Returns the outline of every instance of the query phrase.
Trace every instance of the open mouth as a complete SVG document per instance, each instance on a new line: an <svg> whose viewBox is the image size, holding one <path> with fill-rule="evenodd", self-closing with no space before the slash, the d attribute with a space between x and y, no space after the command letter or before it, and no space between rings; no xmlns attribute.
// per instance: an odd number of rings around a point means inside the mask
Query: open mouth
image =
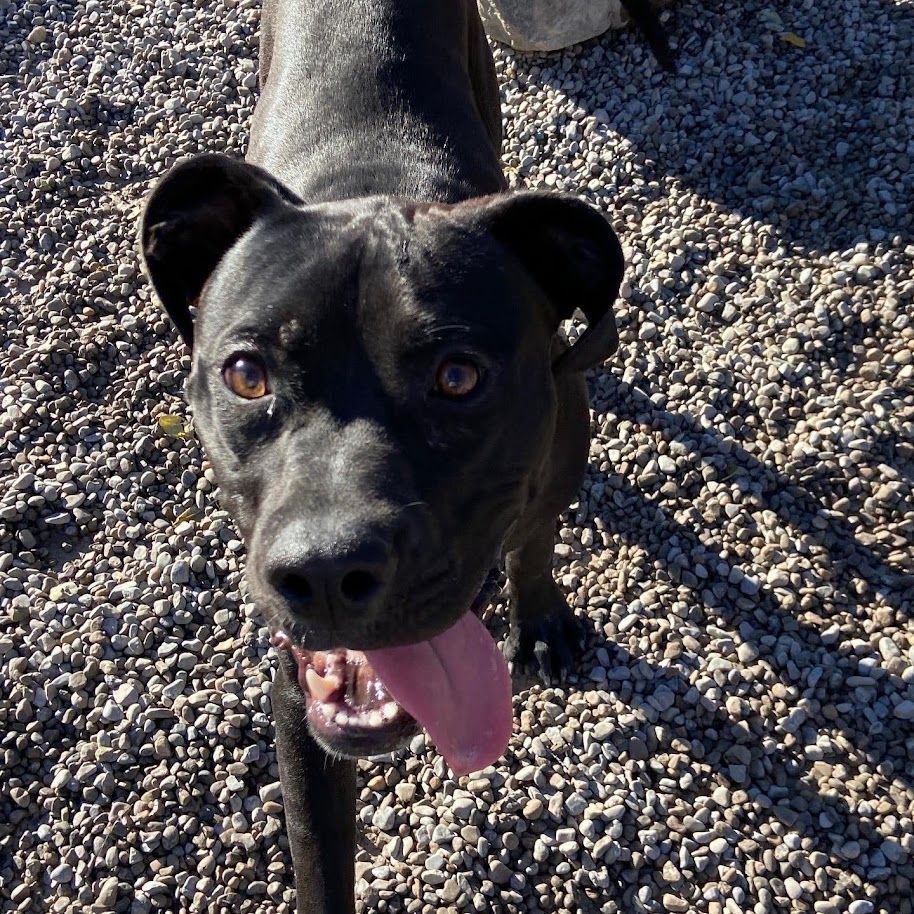
<svg viewBox="0 0 914 914"><path fill-rule="evenodd" d="M343 648L326 651L310 651L297 644L286 631L275 631L271 640L275 647L290 651L296 663L298 683L305 697L307 721L311 734L331 752L349 756L379 755L400 748L424 725L455 773L461 774L484 767L503 753L512 729L510 679L503 658L479 618L499 587L499 573L491 572L469 610L451 628L424 642L365 652Z"/></svg>
<svg viewBox="0 0 914 914"><path fill-rule="evenodd" d="M401 746L419 730L419 724L395 700L361 651L342 649L327 651L309 651L295 644L285 631L276 631L270 641L275 647L289 649L297 664L299 686L306 697L307 721L312 734L329 750L347 755L374 755L393 751Z"/></svg>

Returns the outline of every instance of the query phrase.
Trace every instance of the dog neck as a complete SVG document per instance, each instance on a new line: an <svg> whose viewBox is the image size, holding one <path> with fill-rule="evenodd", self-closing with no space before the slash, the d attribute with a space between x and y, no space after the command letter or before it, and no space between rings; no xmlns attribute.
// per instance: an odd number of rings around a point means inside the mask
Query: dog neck
<svg viewBox="0 0 914 914"><path fill-rule="evenodd" d="M255 112L248 160L267 169L309 203L381 194L427 201L453 202L502 190L506 186L499 164L501 120L494 74L473 0L269 0L264 7L261 46L261 98Z"/></svg>

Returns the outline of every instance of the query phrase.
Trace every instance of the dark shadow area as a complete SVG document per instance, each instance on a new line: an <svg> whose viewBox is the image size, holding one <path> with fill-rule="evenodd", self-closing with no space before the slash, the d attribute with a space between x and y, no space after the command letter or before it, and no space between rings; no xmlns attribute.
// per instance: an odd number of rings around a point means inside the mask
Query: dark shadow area
<svg viewBox="0 0 914 914"><path fill-rule="evenodd" d="M673 740L681 752L684 740L688 742L687 754L706 775L689 790L677 789L676 796L680 799L710 794L720 782L731 791L746 790L760 816L751 822L729 824L722 821L707 827L733 847L752 833L758 834L760 819L780 822L785 828L813 841L815 848L848 867L840 851L847 840L867 845L870 853L882 847L883 836L832 790L820 791L799 746L784 748L782 734L775 734L760 716L735 721L725 710L704 699L696 703L690 716L680 714L661 724L663 735L653 752L673 752ZM616 877L616 888L606 893L618 903L620 911L639 910L635 897L641 885L665 886L674 893L719 880L718 868L713 863L719 857L711 852L712 863L693 879L667 880L658 866L645 856L639 873L622 861L609 867ZM881 875L872 866L867 878L883 887L882 900L907 896L914 878L914 864L909 860L886 867ZM679 706L692 687L686 677L674 669L654 669L653 688L663 684L677 695ZM659 780L670 773L653 769L649 761L642 764L642 784L662 792ZM738 873L730 886L740 886L747 896L742 910L750 910L759 900L744 873ZM618 666L633 667L643 661L617 646L613 648L613 662ZM626 695L623 700L657 717L644 694ZM746 778L733 778L751 744L754 758L746 768ZM625 814L625 824L634 823L637 817L630 807Z"/></svg>
<svg viewBox="0 0 914 914"><path fill-rule="evenodd" d="M52 575L61 575L62 582L68 580L65 569L68 563L76 561L91 547L94 535L84 530L74 533L75 524L68 524L69 532L63 527L50 527L39 520L38 530L44 529L43 538L38 549L39 565L41 570ZM92 516L98 526L103 523L103 509L99 506Z"/></svg>
<svg viewBox="0 0 914 914"><path fill-rule="evenodd" d="M663 74L630 29L609 33L584 45L572 71L559 71L561 54L518 56L519 83L557 88L590 113L600 108L607 112L609 128L630 143L640 164L636 177L647 184L673 177L687 189L721 204L729 211L772 225L785 240L815 251L845 250L858 241L877 241L898 236L907 244L914 238L914 166L910 155L914 132L914 6L880 0L847 0L829 4L770 5L776 23L727 0L693 1L673 6L665 28L678 46L679 73ZM626 84L600 76L617 60L627 58L624 72L636 75ZM726 36L726 60L710 58L709 36ZM544 160L563 158L544 136ZM802 49L784 41L783 34L796 34L806 42ZM632 176L613 175L620 185ZM527 77L533 66L545 71Z"/></svg>
<svg viewBox="0 0 914 914"><path fill-rule="evenodd" d="M844 479L823 478L821 466L812 458L803 466L793 466L789 476L760 461L744 448L723 447L718 433L702 425L689 413L674 413L654 405L648 395L607 373L602 379L601 403L616 416L672 432L701 458L714 455L719 458L725 455L730 476L744 475L752 496L751 510L771 509L785 522L800 529L827 552L831 566L833 588L841 602L856 604L862 582L880 595L883 600L908 619L914 617L914 567L902 568L891 563L888 558L891 548L860 532L858 528L830 508ZM896 455L896 436L887 431L876 434L872 455L895 463L901 475L911 470L907 446Z"/></svg>
<svg viewBox="0 0 914 914"><path fill-rule="evenodd" d="M584 887L571 883L579 912L600 912L607 901L615 902L618 912L658 910L661 896L668 891L684 898L708 884L719 885L721 867L732 867L730 887L743 891L741 910L750 911L761 899L738 863L776 849L786 831L800 836L806 856L815 851L828 855L829 895L841 895L836 868L854 870L847 842L858 842L860 855L875 855L884 846L884 836L831 786L802 752L815 733L840 730L857 739L861 731L838 721L809 721L795 739L775 730L772 722L757 714L732 715L722 706L728 697L747 696L756 684L743 675L735 682L724 673L713 676L721 698L698 696L686 673L692 660L685 654L668 666L649 665L647 681L632 689L634 678L620 679L617 671L647 664L619 645L608 645L599 635L591 647L606 646L616 675L600 686L645 715L646 721L619 727L620 738L612 740L611 759L591 762L605 767L611 761L632 765L626 747L628 738L637 737L647 746L648 759L634 762L631 778L664 799L651 814L645 815L640 792L635 791L621 818L624 832L617 840L619 857L606 865L612 882L605 888ZM866 880L879 894L869 896L877 905L908 898L914 881L914 861L906 859L866 866ZM678 861L682 838L704 831L726 841L727 848L694 855L707 857L705 866L677 864L678 878L666 875L666 860ZM752 811L726 822L722 802L709 798L720 787L747 793ZM555 817L543 815L510 854L515 871L527 863L534 837L555 827ZM500 830L511 831L529 797L522 792L506 798L499 811ZM639 833L657 827L674 840L671 850L652 860ZM869 768L910 784L910 772L883 757L870 760ZM825 755L820 764L844 766L847 777L860 776L861 759ZM541 744L537 763L558 774L564 769L563 757ZM660 687L672 691L677 700L669 711L660 715L649 700ZM487 868L478 863L462 873L475 892L489 876ZM688 762L673 770L653 761L658 754L688 756ZM684 831L663 830L669 815L695 817ZM677 781L685 770L698 773L688 788ZM637 896L648 885L653 899L647 909ZM515 910L497 899L491 899L492 911ZM560 789L550 786L541 791L546 802ZM840 707L839 685L833 677L829 684ZM759 831L765 822L776 826L776 832ZM580 681L572 688L586 690L594 684ZM696 870L686 877L681 869Z"/></svg>
<svg viewBox="0 0 914 914"><path fill-rule="evenodd" d="M836 662L824 687L836 708L851 708L855 685L849 685L846 678L860 674L859 657L836 638L825 643L818 628L804 622L785 610L771 589L763 584L749 586L740 606L732 597L745 575L734 562L669 513L659 499L655 500L618 475L604 481L609 495L599 513L606 528L626 542L639 543L653 561L664 564L672 582L689 589L695 605L702 606L707 620L717 619L754 645L760 656L786 684L797 684L790 667L801 670L822 667L825 655L833 654ZM871 590L897 614L908 621L914 614L914 574L889 564L879 544L862 545L853 526L826 509L822 502L792 479L764 464L742 449L734 449L728 459L740 465L752 481L752 504L739 507L742 512L770 510L823 548L829 562L832 577L828 593L806 608L827 619L833 607L856 614L860 599ZM713 431L701 427L692 416L656 408L645 395L632 389L626 396L609 394L616 414L658 428L675 429L679 438L702 452L721 455L721 442ZM914 787L914 774L906 766L905 746L891 741L883 726L841 715L828 724L842 731L851 743L871 758L874 767L887 759L894 759L897 777ZM898 677L886 672L868 686L873 700L884 694L888 685L903 693L908 686ZM616 510L612 495L617 492L622 505L640 504L637 509ZM699 579L689 571L697 563L707 570L707 578ZM669 561L669 544L676 543L675 561ZM651 526L643 525L644 509L651 515ZM783 639L789 640L789 650L784 650ZM610 386L621 383L610 376Z"/></svg>
<svg viewBox="0 0 914 914"><path fill-rule="evenodd" d="M885 453L888 461L908 483L914 483L914 437L905 438L894 430L886 429L874 435L874 445L880 453ZM914 555L911 560L914 562Z"/></svg>

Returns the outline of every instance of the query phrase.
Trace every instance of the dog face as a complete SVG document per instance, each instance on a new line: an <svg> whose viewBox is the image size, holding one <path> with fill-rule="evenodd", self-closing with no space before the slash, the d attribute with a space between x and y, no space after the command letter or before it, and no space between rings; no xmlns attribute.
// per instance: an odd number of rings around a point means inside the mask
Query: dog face
<svg viewBox="0 0 914 914"><path fill-rule="evenodd" d="M141 241L147 273L193 354L188 393L198 428L227 504L247 542L250 589L269 624L301 652L367 651L430 638L448 628L472 605L508 534L541 483L556 419L556 374L600 362L616 345L611 306L621 279L621 250L604 218L576 200L524 193L444 206L375 198L307 206L259 169L215 155L177 167L157 188L144 212ZM580 306L590 325L577 344L561 353L555 343L558 324Z"/></svg>

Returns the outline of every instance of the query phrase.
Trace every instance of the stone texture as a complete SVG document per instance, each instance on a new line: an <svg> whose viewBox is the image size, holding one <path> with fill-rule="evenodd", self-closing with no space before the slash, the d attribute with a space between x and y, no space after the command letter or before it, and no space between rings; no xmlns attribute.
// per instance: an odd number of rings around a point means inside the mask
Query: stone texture
<svg viewBox="0 0 914 914"><path fill-rule="evenodd" d="M645 48L614 31L569 52L525 56L500 43L494 50L506 126L503 162L511 187L575 193L610 218L626 251L626 274L614 309L621 347L587 376L592 398L590 460L575 502L560 516L553 572L589 636L578 670L557 686L517 679L515 732L505 758L469 778L455 778L423 735L395 757L358 763L357 913L688 912L696 914L910 912L914 874L912 728L914 717L914 471L914 122L910 2L771 4L769 0L695 4L676 16L681 67L673 78L644 65ZM136 215L150 184L183 156L205 150L243 154L255 100L260 0L129 0L125 3L0 0L0 832L0 909L21 914L62 912L292 914L295 906L270 715L274 650L243 582L244 545L224 509L182 396L191 362L136 268ZM491 630L502 639L508 610L502 597L492 607ZM163 431L160 416L176 416L180 437Z"/></svg>

